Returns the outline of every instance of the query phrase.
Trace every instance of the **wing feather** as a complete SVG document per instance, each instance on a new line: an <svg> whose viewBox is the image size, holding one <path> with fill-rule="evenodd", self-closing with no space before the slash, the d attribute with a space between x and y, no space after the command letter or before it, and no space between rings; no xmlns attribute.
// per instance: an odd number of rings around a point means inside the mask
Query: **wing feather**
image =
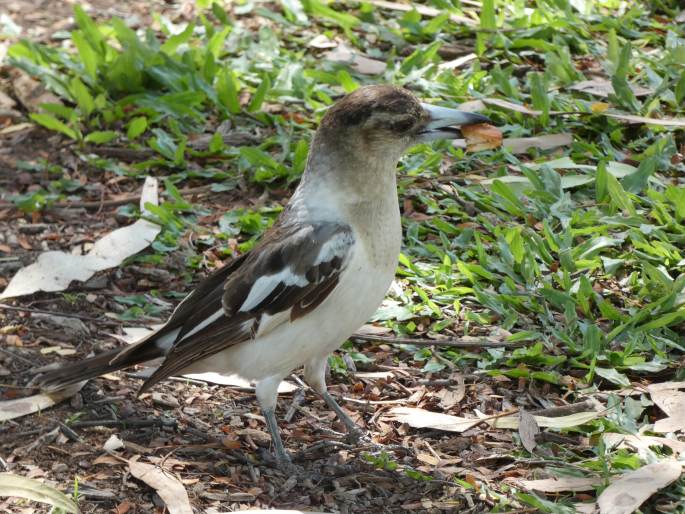
<svg viewBox="0 0 685 514"><path fill-rule="evenodd" d="M176 374L196 362L236 344L242 343L275 329L283 323L291 322L315 310L337 286L340 275L349 262L354 240L352 230L344 224L326 223L284 226L275 225L264 239L252 252L241 258L240 263L222 282L214 281L210 287L202 283L198 287L202 294L193 293L182 303L185 320L164 362L142 386L141 393L163 378Z"/></svg>

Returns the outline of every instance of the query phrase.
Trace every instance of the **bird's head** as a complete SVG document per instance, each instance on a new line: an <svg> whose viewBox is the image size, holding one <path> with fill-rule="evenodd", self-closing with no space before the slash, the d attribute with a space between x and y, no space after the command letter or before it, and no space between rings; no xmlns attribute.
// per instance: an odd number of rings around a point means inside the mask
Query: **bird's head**
<svg viewBox="0 0 685 514"><path fill-rule="evenodd" d="M488 118L482 115L422 103L412 94L405 89L388 85L374 85L360 88L340 99L328 110L321 122L320 132L335 145L350 150L362 151L368 154L376 152L397 158L409 147L419 143L439 139L454 139L459 137L459 126L488 122Z"/></svg>

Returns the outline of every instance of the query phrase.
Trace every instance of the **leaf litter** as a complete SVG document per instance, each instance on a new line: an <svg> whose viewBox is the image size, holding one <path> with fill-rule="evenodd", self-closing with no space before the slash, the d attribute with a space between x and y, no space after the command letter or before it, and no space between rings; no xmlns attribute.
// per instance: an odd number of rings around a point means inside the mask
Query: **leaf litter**
<svg viewBox="0 0 685 514"><path fill-rule="evenodd" d="M139 380L124 372L86 385L71 401L1 428L11 470L25 475L85 476L84 495L117 490L116 511L161 508L160 500L141 482L131 482L120 466L90 457L114 434L125 445L117 451L129 459L142 458L173 471L196 508L219 511L274 505L285 509L368 512L557 509L559 500L589 510L603 483L578 493L530 488L523 494L509 484L562 471L597 473L587 456L600 453L597 441L605 439L609 482L624 475L626 458L632 468L652 462L656 449L681 453L682 431L677 430L679 391L653 382L682 381L682 333L679 229L682 219L682 100L685 87L673 66L682 32L663 15L636 5L629 31L596 30L608 12L558 12L547 6L536 7L545 18L572 16L573 23L534 40L518 37L530 14L489 0L448 10L383 1L341 11L337 4L282 2L274 13L217 5L164 12L154 27L165 49L106 20L100 35L127 38L146 75L146 95L124 97L126 87L140 82L121 80L120 41L102 41L108 52L90 54L82 41L101 41L84 15L75 13L78 61L71 61L69 45L39 54L28 45L8 49L11 58L38 82L48 83L59 100L38 118L0 113L1 133L12 149L11 199L0 207L1 239L3 278L53 244L61 248L132 216L131 210L116 208L135 194L145 173L170 176L166 201L153 211L162 228L154 244L113 268L57 294L26 296L11 307L82 315L91 337L74 333L74 343L51 340L61 330L45 328L32 312L5 310L0 372L21 381L31 366L61 359L53 349L82 356L116 346L104 333L121 334L123 324L153 325L163 320L193 278L248 248L272 221L302 168L310 129L331 98L369 81L387 80L407 85L429 101L487 112L504 133L504 146L464 155L461 148L416 148L400 165L400 180L406 239L397 279L389 296L395 308L380 311L373 325L378 341L354 339L330 360L332 390L386 450L354 446L330 434L343 430L315 396L286 393L278 399L288 447L316 478L314 487L303 486L253 460L269 443L251 393L188 380L163 383L150 397L132 399ZM458 432L410 427L387 414L396 406L416 408L427 419L449 427L456 417ZM372 76L348 60L333 63L320 58L334 43L375 62ZM568 87L599 77L613 85L598 101ZM150 5L135 5L127 23L134 32L148 26ZM225 122L251 134L237 146L216 135ZM666 508L682 478L670 487L646 491L655 505ZM630 46L648 41L663 58L659 67ZM606 406L597 411L566 404L595 396ZM212 182L213 196L175 192L173 183L192 191ZM94 74L79 86L70 72L85 65ZM107 148L96 161L77 150L87 137L89 150ZM587 34L602 42L597 55L585 53ZM671 430L661 438L642 434L651 424ZM506 327L506 335L477 348L497 327ZM640 90L657 86L667 92L659 97L643 97ZM38 26L9 11L31 35ZM80 503L91 512L95 502L85 495ZM469 345L449 347L439 343L468 341ZM35 40L52 43L44 29ZM200 11L205 18L184 31ZM157 456L167 448L179 458ZM221 63L212 82L212 63ZM423 187L436 178L439 188ZM536 436L530 418L542 429Z"/></svg>

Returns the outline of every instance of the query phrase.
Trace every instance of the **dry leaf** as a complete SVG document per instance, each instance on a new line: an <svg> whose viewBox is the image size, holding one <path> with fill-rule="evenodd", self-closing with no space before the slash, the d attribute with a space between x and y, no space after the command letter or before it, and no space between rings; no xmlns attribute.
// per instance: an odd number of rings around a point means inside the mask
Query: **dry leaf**
<svg viewBox="0 0 685 514"><path fill-rule="evenodd" d="M546 493L558 493L568 491L589 491L594 489L594 487L603 483L601 478L595 477L554 477L554 478L535 480L514 480L515 483L528 490L533 490Z"/></svg>
<svg viewBox="0 0 685 514"><path fill-rule="evenodd" d="M270 509L266 510L262 509L254 509L240 511L243 512L248 512L251 514L329 514L323 512L315 511L317 512L311 511L292 510ZM206 514L231 514L235 511L219 511L212 507L211 507L206 510Z"/></svg>
<svg viewBox="0 0 685 514"><path fill-rule="evenodd" d="M116 434L112 434L104 444L102 448L108 452L112 452L119 449L124 448L124 443Z"/></svg>
<svg viewBox="0 0 685 514"><path fill-rule="evenodd" d="M466 147L467 151L472 152L497 148L502 146L503 137L501 132L497 127L484 123L478 124L460 126L460 132L464 135L466 142Z"/></svg>
<svg viewBox="0 0 685 514"><path fill-rule="evenodd" d="M566 416L555 417L533 416L539 427L561 429L574 427L582 425L603 416L603 412L595 411L577 413ZM492 427L495 428L518 429L519 425L519 416L513 415L498 417L489 417L475 410L478 415Z"/></svg>
<svg viewBox="0 0 685 514"><path fill-rule="evenodd" d="M83 381L76 384L73 384L61 390L50 393L44 393L24 398L4 401L0 402L0 422L10 420L50 408L60 402L71 397L75 394L85 385L86 381Z"/></svg>
<svg viewBox="0 0 685 514"><path fill-rule="evenodd" d="M433 412L418 408L400 407L391 409L387 414L390 419L406 423L415 428L428 428L460 433L479 424L483 421L481 419L465 418Z"/></svg>
<svg viewBox="0 0 685 514"><path fill-rule="evenodd" d="M651 399L660 409L668 415L668 418L657 420L654 425L653 432L663 433L681 431L685 430L685 393L675 389L666 389L658 390L650 390Z"/></svg>
<svg viewBox="0 0 685 514"><path fill-rule="evenodd" d="M115 230L97 241L87 255L75 255L58 251L51 251L41 254L36 262L18 271L0 296L1 299L26 295L39 291L60 291L66 289L73 280L85 281L98 271L117 266L126 258L139 252L150 245L162 228L158 225L140 218L134 224ZM144 183L140 205L141 210L145 212L145 203L158 204L158 184L155 178L147 177Z"/></svg>
<svg viewBox="0 0 685 514"><path fill-rule="evenodd" d="M676 460L671 460L647 465L634 471L628 472L605 489L599 497L598 502L600 514L630 514L655 493L678 479L682 471L682 466Z"/></svg>
<svg viewBox="0 0 685 514"><path fill-rule="evenodd" d="M529 452L532 454L537 444L535 438L536 435L540 433L540 429L534 416L530 413L523 409L519 412L519 426L518 430L522 445Z"/></svg>
<svg viewBox="0 0 685 514"><path fill-rule="evenodd" d="M182 483L175 478L172 474L167 473L157 466L130 460L128 463L131 474L154 489L166 505L169 514L193 514L188 495Z"/></svg>
<svg viewBox="0 0 685 514"><path fill-rule="evenodd" d="M387 63L367 57L341 42L336 48L325 54L325 58L331 62L342 63L349 65L356 71L361 74L374 75L383 73L387 67Z"/></svg>
<svg viewBox="0 0 685 514"><path fill-rule="evenodd" d="M642 124L677 127L685 127L685 119L681 118L650 118L641 116L626 114L604 112L602 115L624 121L630 124Z"/></svg>
<svg viewBox="0 0 685 514"><path fill-rule="evenodd" d="M650 447L657 446L667 446L677 454L685 454L685 442L673 439L652 436L611 433L605 433L602 436L606 444L610 446L615 446L621 448L633 448L639 450L650 450Z"/></svg>
<svg viewBox="0 0 685 514"><path fill-rule="evenodd" d="M382 8L404 12L415 10L421 15L430 17L434 17L444 14L443 10L438 9L425 5L419 4L414 2L408 3L403 3L381 0L370 0L371 4L376 6ZM478 22L474 19L468 18L454 14L450 14L449 18L453 23L462 24L473 26L477 26Z"/></svg>
<svg viewBox="0 0 685 514"><path fill-rule="evenodd" d="M558 133L560 134L549 134L535 137L517 138L507 138L503 139L501 146L505 148L514 154L518 154L527 153L529 149L534 148L542 150L548 150L564 146L570 146L573 142L573 138L572 134ZM461 139L453 140L453 145L460 148L466 147L466 141Z"/></svg>
<svg viewBox="0 0 685 514"><path fill-rule="evenodd" d="M613 86L609 79L598 77L593 79L579 82L570 87L571 90L582 92L605 98L615 93ZM653 89L635 85L631 85L630 87L636 97L640 97L647 96L653 93Z"/></svg>
<svg viewBox="0 0 685 514"><path fill-rule="evenodd" d="M21 69L13 67L10 70L12 86L15 95L26 109L31 112L37 112L41 111L40 105L45 103L62 104L61 100L51 92L40 82L34 79Z"/></svg>
<svg viewBox="0 0 685 514"><path fill-rule="evenodd" d="M207 372L209 373L189 374L183 375L184 377L219 385L224 385L236 387L253 390L256 387L251 382L242 378L237 375L224 375L213 372ZM295 391L299 388L290 382L282 381L278 387L278 394L287 394Z"/></svg>

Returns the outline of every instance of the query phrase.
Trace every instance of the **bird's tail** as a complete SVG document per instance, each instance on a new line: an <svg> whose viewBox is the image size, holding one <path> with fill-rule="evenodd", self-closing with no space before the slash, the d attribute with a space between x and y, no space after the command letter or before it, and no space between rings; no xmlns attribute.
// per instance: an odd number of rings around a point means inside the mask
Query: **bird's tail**
<svg viewBox="0 0 685 514"><path fill-rule="evenodd" d="M84 360L62 366L54 371L50 371L34 379L31 385L38 387L47 392L59 390L69 385L108 373L116 371L164 356L164 350L153 344L146 344L137 347L134 351L127 352L125 358L114 359L122 353L122 349L117 349L105 352Z"/></svg>

